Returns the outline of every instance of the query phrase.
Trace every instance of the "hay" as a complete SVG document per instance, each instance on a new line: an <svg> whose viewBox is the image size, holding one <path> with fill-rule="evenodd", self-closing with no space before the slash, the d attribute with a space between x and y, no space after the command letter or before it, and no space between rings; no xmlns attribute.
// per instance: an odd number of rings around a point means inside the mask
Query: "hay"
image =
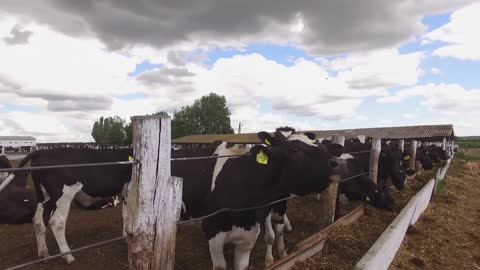
<svg viewBox="0 0 480 270"><path fill-rule="evenodd" d="M436 171L425 172L407 183L405 190L401 191L393 190L391 192L395 199L396 205L393 212L383 211L370 206L366 207L364 216L360 217L357 221L347 226L341 226L334 228L327 238L324 248L321 253L304 262L297 263L293 269L301 270L320 269L336 270L351 269L361 258L368 250L408 202L412 196L416 194L429 180L435 176Z"/></svg>
<svg viewBox="0 0 480 270"><path fill-rule="evenodd" d="M480 180L478 176L471 176L466 162L455 160L450 168L446 178L441 185L431 202L430 206L414 227L415 233L408 234L390 269L480 269L480 227L478 223L480 219Z"/></svg>

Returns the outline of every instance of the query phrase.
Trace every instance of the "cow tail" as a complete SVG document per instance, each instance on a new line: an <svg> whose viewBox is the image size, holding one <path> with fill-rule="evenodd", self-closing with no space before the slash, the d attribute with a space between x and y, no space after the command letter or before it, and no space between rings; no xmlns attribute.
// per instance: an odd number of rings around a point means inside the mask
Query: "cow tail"
<svg viewBox="0 0 480 270"><path fill-rule="evenodd" d="M20 163L17 167L19 168L24 167L26 163L27 163L35 156L36 156L37 151L30 153L25 157L24 157ZM15 177L15 173L13 172L11 173L10 173L8 177L1 183L0 188L0 193ZM29 173L30 172L26 172L28 173L24 176L27 177Z"/></svg>

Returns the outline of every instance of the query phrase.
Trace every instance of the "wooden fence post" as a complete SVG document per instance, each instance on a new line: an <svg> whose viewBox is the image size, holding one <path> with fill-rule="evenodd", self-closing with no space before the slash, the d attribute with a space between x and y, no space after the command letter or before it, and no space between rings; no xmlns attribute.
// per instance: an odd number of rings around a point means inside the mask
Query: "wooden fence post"
<svg viewBox="0 0 480 270"><path fill-rule="evenodd" d="M360 141L361 143L365 143L366 137L365 135L358 135L357 137Z"/></svg>
<svg viewBox="0 0 480 270"><path fill-rule="evenodd" d="M442 143L442 149L445 150L446 150L446 138L443 138Z"/></svg>
<svg viewBox="0 0 480 270"><path fill-rule="evenodd" d="M415 170L416 168L416 155L417 145L417 141L413 140L411 142L411 155L410 160L409 167L411 170Z"/></svg>
<svg viewBox="0 0 480 270"><path fill-rule="evenodd" d="M171 177L170 161L171 157L171 141L170 118L161 118L157 116L136 116L131 118L133 127L133 140L134 158L140 162L133 167L132 177L128 191L127 200L128 217L126 223L129 270L158 270L163 269L170 270L174 269L176 225L180 215L182 196L182 183L181 178Z"/></svg>
<svg viewBox="0 0 480 270"><path fill-rule="evenodd" d="M400 140L400 149L403 154L405 147L404 149L405 140Z"/></svg>
<svg viewBox="0 0 480 270"><path fill-rule="evenodd" d="M378 167L379 157L381 150L381 139L379 138L372 138L372 147L370 157L370 164L369 169L370 169L369 174L370 180L371 178L373 182L377 183L378 171Z"/></svg>
<svg viewBox="0 0 480 270"><path fill-rule="evenodd" d="M333 223L335 218L336 204L337 193L338 185L338 181L341 179L332 179L332 183L321 193L319 199L320 203L319 204L319 208L320 224L327 226ZM339 144L344 145L345 141L345 136L334 136L332 139L332 143L336 143Z"/></svg>

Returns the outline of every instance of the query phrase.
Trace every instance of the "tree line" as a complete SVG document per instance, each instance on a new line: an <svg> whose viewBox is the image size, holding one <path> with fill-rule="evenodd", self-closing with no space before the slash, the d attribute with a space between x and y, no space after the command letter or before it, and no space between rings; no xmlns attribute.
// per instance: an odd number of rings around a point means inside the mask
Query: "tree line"
<svg viewBox="0 0 480 270"><path fill-rule="evenodd" d="M183 107L179 111L175 111L171 123L172 139L195 134L232 134L233 130L230 123L230 111L227 106L226 98L211 92L209 95L203 96L199 99L195 100L193 104ZM101 116L93 125L91 134L96 143L104 144L123 145L131 145L133 136L132 122L128 123L119 116L107 117ZM152 114L154 115L169 116L167 112L162 111Z"/></svg>

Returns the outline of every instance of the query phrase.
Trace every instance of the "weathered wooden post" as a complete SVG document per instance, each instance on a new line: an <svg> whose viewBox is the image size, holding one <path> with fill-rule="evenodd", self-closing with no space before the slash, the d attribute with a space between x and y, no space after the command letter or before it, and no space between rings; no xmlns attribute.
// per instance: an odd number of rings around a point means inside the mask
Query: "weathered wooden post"
<svg viewBox="0 0 480 270"><path fill-rule="evenodd" d="M357 135L357 137L360 141L361 143L365 143L366 137L365 135Z"/></svg>
<svg viewBox="0 0 480 270"><path fill-rule="evenodd" d="M379 138L372 138L372 147L370 155L370 159L369 168L370 169L369 174L370 180L371 178L373 182L377 183L378 171L378 167L379 157L381 150L381 139Z"/></svg>
<svg viewBox="0 0 480 270"><path fill-rule="evenodd" d="M417 145L417 141L413 140L411 142L411 155L410 160L409 167L411 170L415 170L416 164L416 155Z"/></svg>
<svg viewBox="0 0 480 270"><path fill-rule="evenodd" d="M320 218L320 224L327 226L333 223L335 218L336 204L337 191L338 187L338 181L341 179L332 179L332 183L321 193L319 198L320 204L319 214ZM345 136L334 136L332 139L332 143L336 143L339 144L344 145L345 141Z"/></svg>
<svg viewBox="0 0 480 270"><path fill-rule="evenodd" d="M400 140L400 149L403 154L405 147L404 149L405 140Z"/></svg>
<svg viewBox="0 0 480 270"><path fill-rule="evenodd" d="M161 118L157 116L136 116L131 118L133 126L133 140L134 158L140 162L133 167L132 176L126 201L128 216L126 224L129 270L170 270L174 269L176 225L180 215L182 196L182 183L181 178L171 177L170 161L171 157L171 141L170 118Z"/></svg>
<svg viewBox="0 0 480 270"><path fill-rule="evenodd" d="M445 150L446 150L446 138L443 138L442 143L442 149Z"/></svg>

